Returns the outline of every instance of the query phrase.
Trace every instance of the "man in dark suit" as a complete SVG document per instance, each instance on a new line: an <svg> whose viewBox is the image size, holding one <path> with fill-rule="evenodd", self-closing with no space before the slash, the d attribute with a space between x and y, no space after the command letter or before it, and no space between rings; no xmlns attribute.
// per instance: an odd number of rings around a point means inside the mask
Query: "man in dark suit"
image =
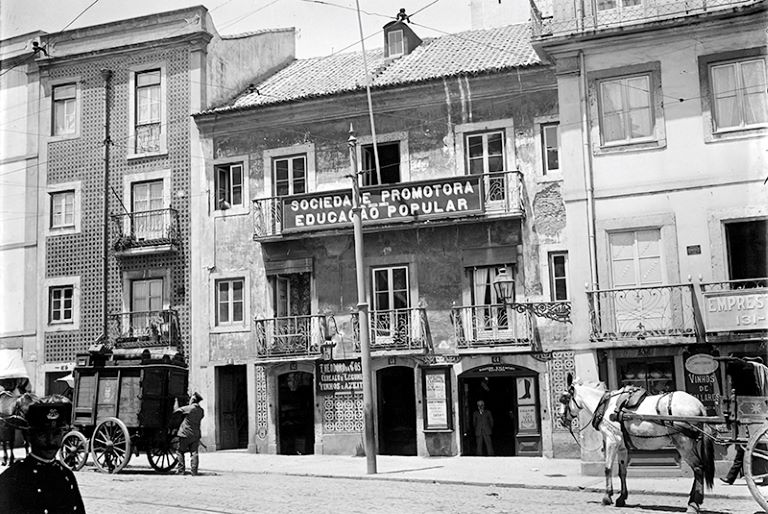
<svg viewBox="0 0 768 514"><path fill-rule="evenodd" d="M71 402L65 396L53 395L41 399L29 394L29 402L24 404L19 414L10 418L17 428L23 430L25 438L32 448L29 454L23 461L18 461L4 472L0 477L0 512L7 514L24 514L36 512L81 514L85 512L83 501L73 472L56 459L56 455L61 446L64 434L69 430L72 408Z"/></svg>
<svg viewBox="0 0 768 514"><path fill-rule="evenodd" d="M493 430L494 420L491 412L485 409L485 405L483 400L477 401L477 410L473 415L473 422L476 439L476 455L482 455L482 446L484 442L488 456L493 456L494 452L491 438Z"/></svg>

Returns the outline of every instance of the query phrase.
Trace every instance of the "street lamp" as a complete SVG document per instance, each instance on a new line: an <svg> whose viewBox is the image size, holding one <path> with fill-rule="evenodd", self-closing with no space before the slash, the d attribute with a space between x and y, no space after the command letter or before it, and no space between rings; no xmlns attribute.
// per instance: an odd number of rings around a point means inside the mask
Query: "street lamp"
<svg viewBox="0 0 768 514"><path fill-rule="evenodd" d="M515 282L513 277L508 274L506 267L499 269L496 276L492 282L497 298L501 300L505 305L515 303L516 296L515 289Z"/></svg>
<svg viewBox="0 0 768 514"><path fill-rule="evenodd" d="M364 442L368 474L377 474L375 438L374 440L373 396L371 368L369 329L368 304L365 300L365 282L362 222L361 213L362 209L358 178L358 168L356 148L357 142L351 123L348 142L352 172L352 214L354 230L355 263L358 300L359 331L360 343L363 395L364 425Z"/></svg>

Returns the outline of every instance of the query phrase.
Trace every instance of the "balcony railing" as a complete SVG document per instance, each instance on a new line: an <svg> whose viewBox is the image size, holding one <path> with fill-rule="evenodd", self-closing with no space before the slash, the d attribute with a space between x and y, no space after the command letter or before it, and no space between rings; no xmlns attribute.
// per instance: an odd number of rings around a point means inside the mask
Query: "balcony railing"
<svg viewBox="0 0 768 514"><path fill-rule="evenodd" d="M326 339L328 322L327 315L299 315L283 317L260 319L255 319L256 333L256 355L260 358L297 357L304 356L319 356L321 352L321 346Z"/></svg>
<svg viewBox="0 0 768 514"><path fill-rule="evenodd" d="M421 353L432 345L428 322L425 308L413 308L386 310L374 310L369 312L370 320L370 327L369 331L371 351L410 351ZM353 313L352 318L355 340L355 350L360 352L359 321L358 313Z"/></svg>
<svg viewBox="0 0 768 514"><path fill-rule="evenodd" d="M459 217L512 215L523 216L522 181L518 170L493 173L442 178L433 180L361 187L362 217L365 225L378 225L394 223L417 223L424 220L455 219ZM347 189L281 197L254 199L254 239L260 239L310 231L352 228L351 208L352 204L352 191Z"/></svg>
<svg viewBox="0 0 768 514"><path fill-rule="evenodd" d="M179 235L178 211L168 208L119 214L111 216L114 235L112 245L117 254L139 253L157 253L177 250Z"/></svg>
<svg viewBox="0 0 768 514"><path fill-rule="evenodd" d="M627 288L592 291L587 292L591 325L591 339L595 341L678 337L693 338L697 337L694 310L694 292L692 284L673 285Z"/></svg>
<svg viewBox="0 0 768 514"><path fill-rule="evenodd" d="M492 304L492 305L467 306L453 307L451 315L458 349L466 349L475 347L502 346L530 346L533 339L531 312L524 308L521 313L511 305Z"/></svg>
<svg viewBox="0 0 768 514"><path fill-rule="evenodd" d="M533 37L539 37L572 35L586 32L613 28L698 15L721 10L759 3L763 0L599 0L593 2L558 3L558 10L553 17L550 9L546 8L551 2L539 0L531 0L531 16Z"/></svg>
<svg viewBox="0 0 768 514"><path fill-rule="evenodd" d="M750 279L742 279L726 281L704 283L700 284L704 293L719 291L736 291L763 288L768 288L768 278L754 278Z"/></svg>
<svg viewBox="0 0 768 514"><path fill-rule="evenodd" d="M116 348L130 348L156 346L181 346L179 327L178 313L174 310L159 310L155 311L141 311L113 314L108 317L110 340L114 341Z"/></svg>

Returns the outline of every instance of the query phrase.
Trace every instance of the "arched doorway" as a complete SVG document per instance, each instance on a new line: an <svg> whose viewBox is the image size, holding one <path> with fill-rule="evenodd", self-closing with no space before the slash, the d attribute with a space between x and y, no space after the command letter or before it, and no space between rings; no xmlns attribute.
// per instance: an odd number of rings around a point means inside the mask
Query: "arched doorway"
<svg viewBox="0 0 768 514"><path fill-rule="evenodd" d="M460 410L461 437L461 455L479 455L473 422L473 415L477 408L477 402L483 400L486 409L492 413L494 422L493 433L491 439L495 456L542 456L541 441L540 404L538 396L538 374L534 371L518 366L503 364L494 364L475 368L463 373L458 377ZM485 450L481 455L488 455Z"/></svg>
<svg viewBox="0 0 768 514"><path fill-rule="evenodd" d="M314 434L315 430L314 421L314 398L313 375L307 372L293 371L278 376L278 453L286 455L305 455L314 453Z"/></svg>
<svg viewBox="0 0 768 514"><path fill-rule="evenodd" d="M394 366L381 369L377 372L378 439L378 453L384 455L416 455L417 451L416 442L416 416L414 376L413 368L401 366Z"/></svg>

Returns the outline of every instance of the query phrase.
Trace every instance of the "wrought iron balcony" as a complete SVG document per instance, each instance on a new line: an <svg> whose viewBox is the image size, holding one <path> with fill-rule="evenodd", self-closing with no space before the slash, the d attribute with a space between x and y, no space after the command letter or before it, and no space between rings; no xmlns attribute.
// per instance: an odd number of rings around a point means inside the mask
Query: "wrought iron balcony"
<svg viewBox="0 0 768 514"><path fill-rule="evenodd" d="M432 345L429 327L425 308L416 307L403 309L369 311L370 327L369 331L371 351L404 351L422 353ZM358 313L352 313L352 319L355 341L355 350L360 352L359 317Z"/></svg>
<svg viewBox="0 0 768 514"><path fill-rule="evenodd" d="M587 292L591 325L591 337L592 341L619 340L631 340L657 338L697 338L694 310L694 292L692 283L672 285L625 288L591 291Z"/></svg>
<svg viewBox="0 0 768 514"><path fill-rule="evenodd" d="M706 293L720 291L739 291L756 289L761 288L768 288L768 278L754 278L750 279L744 279L725 281L701 283L702 291Z"/></svg>
<svg viewBox="0 0 768 514"><path fill-rule="evenodd" d="M424 181L360 187L362 218L366 226L400 223L415 223L463 218L474 218L506 216L523 216L522 191L522 180L518 171L506 171L488 174L468 175ZM271 197L254 200L254 239L261 240L293 236L300 237L308 232L336 229L352 229L352 189L346 189L280 197Z"/></svg>
<svg viewBox="0 0 768 514"><path fill-rule="evenodd" d="M167 310L128 312L113 314L108 317L110 334L110 340L114 342L117 348L130 348L156 346L172 346L181 347L178 314L176 310Z"/></svg>
<svg viewBox="0 0 768 514"><path fill-rule="evenodd" d="M599 0L595 2L569 3L559 3L557 12L552 16L551 2L542 0L531 0L531 10L532 32L535 38L570 35L659 21L690 17L737 7L760 3L762 0Z"/></svg>
<svg viewBox="0 0 768 514"><path fill-rule="evenodd" d="M530 346L533 339L531 317L531 312L525 308L521 312L513 308L511 304L492 304L490 305L460 306L453 307L451 313L455 337L459 349L467 349L475 347L518 346Z"/></svg>
<svg viewBox="0 0 768 514"><path fill-rule="evenodd" d="M328 324L332 316L320 315L299 315L283 317L260 319L255 319L256 335L256 357L263 358L317 356L321 355L321 345L325 342L328 331Z"/></svg>
<svg viewBox="0 0 768 514"><path fill-rule="evenodd" d="M111 216L114 236L112 246L116 254L120 256L140 254L158 254L178 251L179 237L179 230L178 211L168 208L119 214Z"/></svg>

